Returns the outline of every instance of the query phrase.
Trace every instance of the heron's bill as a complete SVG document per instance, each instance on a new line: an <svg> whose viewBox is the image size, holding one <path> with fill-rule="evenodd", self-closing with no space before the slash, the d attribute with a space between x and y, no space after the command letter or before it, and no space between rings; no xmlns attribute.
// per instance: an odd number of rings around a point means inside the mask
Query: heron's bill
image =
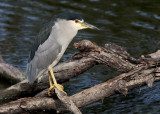
<svg viewBox="0 0 160 114"><path fill-rule="evenodd" d="M95 29L99 30L100 29L95 26L90 24L89 24L85 22L81 22L83 23L80 23L82 27L83 26L85 28Z"/></svg>

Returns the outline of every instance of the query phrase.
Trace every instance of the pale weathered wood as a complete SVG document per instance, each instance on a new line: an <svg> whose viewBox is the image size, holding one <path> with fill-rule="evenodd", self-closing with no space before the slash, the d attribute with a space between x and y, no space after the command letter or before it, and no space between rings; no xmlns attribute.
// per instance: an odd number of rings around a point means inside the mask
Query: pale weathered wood
<svg viewBox="0 0 160 114"><path fill-rule="evenodd" d="M156 72L157 73L153 72L155 69L153 68L149 69L145 69L145 67L139 67L141 68L137 68L127 73L124 73L116 77L105 82L94 86L88 89L82 91L78 93L71 96L70 95L70 99L74 102L77 107L81 108L87 105L95 102L115 94L120 93L126 95L128 91L136 87L140 87L146 85L151 86L154 81L160 81L160 68L156 69ZM55 110L59 112L67 112L69 111L64 104L60 100L47 97L45 97L47 94L47 90L45 90L43 94L39 95L39 97L25 98L20 99L16 101L13 101L11 102L0 106L0 113L9 113L12 109L12 113L16 113L33 112L40 110L43 111L55 111Z"/></svg>
<svg viewBox="0 0 160 114"><path fill-rule="evenodd" d="M70 97L69 97L63 93L61 92L56 88L55 87L55 92L59 100L64 104L67 109L68 110L74 114L82 114L78 108L73 102ZM59 112L58 110L57 112Z"/></svg>
<svg viewBox="0 0 160 114"><path fill-rule="evenodd" d="M103 64L114 68L119 71L124 72L126 72L132 69L137 65L133 64L137 61L129 55L123 48L114 44L106 44L104 48L93 43L87 40L84 40L74 44L75 46L81 53L75 55L68 60L60 64L53 68L54 73L57 80L60 83L67 81L71 78L80 74L81 74L94 66L94 65L99 64ZM48 80L48 75L47 71L43 73L42 73L40 77L34 84L30 84L26 82L28 81L23 81L12 86L4 90L0 91L0 100L4 100L13 99L17 98L24 97L32 96L36 94L44 89L49 87ZM12 70L8 71L11 72L12 72Z"/></svg>
<svg viewBox="0 0 160 114"><path fill-rule="evenodd" d="M107 44L103 47L98 46L87 40L84 40L74 44L75 46L81 53L77 54L69 60L61 64L54 68L54 72L58 81L61 82L65 81L72 77L84 72L85 71L97 64L101 64L106 65L124 73L120 75L101 84L95 85L95 86L80 92L76 94L71 96L70 99L74 102L76 106L80 108L97 101L118 93L123 93L121 94L126 95L128 91L136 87L140 87L145 85L152 86L153 82L160 81L160 64L159 51L142 57L138 59L135 59L128 54L123 48L114 44ZM35 83L31 85L28 85L27 81L23 81L15 85L14 85L7 89L2 91L0 95L4 95L0 98L4 99L7 94L11 95L12 92L16 91L15 97L8 97L6 98L22 97L24 92L26 96L32 96L36 95L36 97L30 98L25 98L5 104L0 106L0 113L7 113L12 110L14 113L32 112L40 110L51 111L55 110L61 112L65 112L70 110L65 108L65 105L57 99L47 98L47 90L41 91L48 87L48 82L45 81L49 79L45 72L41 75L43 76L36 81L39 83ZM38 94L36 93L41 92Z"/></svg>
<svg viewBox="0 0 160 114"><path fill-rule="evenodd" d="M1 55L0 56L0 76L2 80L3 78L6 82L10 83L8 82L12 82L12 84L15 83L19 82L25 79L26 77L24 72L14 67L13 66L6 63Z"/></svg>

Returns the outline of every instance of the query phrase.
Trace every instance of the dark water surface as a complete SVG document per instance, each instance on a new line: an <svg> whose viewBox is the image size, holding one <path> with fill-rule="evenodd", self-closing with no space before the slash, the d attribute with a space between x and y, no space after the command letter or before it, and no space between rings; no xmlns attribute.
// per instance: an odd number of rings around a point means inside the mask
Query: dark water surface
<svg viewBox="0 0 160 114"><path fill-rule="evenodd" d="M160 0L79 0L75 1L71 0L0 0L0 52L7 62L20 69L25 71L26 67L27 60L31 46L36 35L41 27L42 23L49 19L52 15L62 13L60 12L69 11L79 13L87 22L92 24L100 28L100 31L90 30L83 30L79 32L75 39L69 47L62 60L63 61L78 51L73 48L73 42L75 42L83 39L87 39L97 43L99 45L103 45L107 42L113 42L124 47L131 55L137 58L141 55L153 52L153 48L160 39L159 37L160 35ZM99 113L97 114L116 113L140 113L155 114L160 113L160 83L155 83L152 88L145 87L141 88L141 93L139 93L139 88L133 90L125 97L121 95L117 95L104 99L103 104L99 102L89 105L83 108L82 111L85 114L92 114ZM69 95L76 93L94 85L106 81L106 80L114 77L119 74L113 69L107 68L103 66L96 66L80 76L73 79L69 82L64 85L66 90ZM0 80L0 89L3 89L7 87L6 83Z"/></svg>

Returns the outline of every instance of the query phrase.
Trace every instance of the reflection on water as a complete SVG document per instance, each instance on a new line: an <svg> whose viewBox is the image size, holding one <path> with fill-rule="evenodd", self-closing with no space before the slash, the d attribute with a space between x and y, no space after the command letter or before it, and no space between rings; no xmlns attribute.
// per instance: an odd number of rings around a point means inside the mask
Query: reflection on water
<svg viewBox="0 0 160 114"><path fill-rule="evenodd" d="M159 7L160 3L158 0L153 1L151 0L144 1L140 0L129 0L131 1L123 0L87 0L83 1L51 0L41 0L37 1L27 0L19 0L15 1L11 0L0 1L0 52L8 63L25 71L27 60L31 45L42 24L49 18L53 15L66 11L75 12L79 13L86 21L100 28L100 31L90 30L84 30L80 31L74 40L69 47L62 60L66 60L70 56L74 54L77 50L73 48L72 43L83 39L88 39L95 42L99 45L103 45L107 42L113 42L124 47L128 51L135 57L139 57L140 55L149 53L153 52L154 45L159 41L160 31L159 25L160 21L160 11ZM159 83L156 83L152 88L144 87L139 95L138 89L131 92L125 97L120 95L113 96L105 99L103 104L100 102L92 104L82 109L84 113L141 113L155 113L160 111L160 103L158 102L160 98L159 88ZM71 95L72 94L94 85L105 81L110 78L112 78L119 74L112 69L101 66L97 66L92 69L78 77L73 79L69 83L65 84L66 91ZM1 82L0 88L6 88L5 83Z"/></svg>

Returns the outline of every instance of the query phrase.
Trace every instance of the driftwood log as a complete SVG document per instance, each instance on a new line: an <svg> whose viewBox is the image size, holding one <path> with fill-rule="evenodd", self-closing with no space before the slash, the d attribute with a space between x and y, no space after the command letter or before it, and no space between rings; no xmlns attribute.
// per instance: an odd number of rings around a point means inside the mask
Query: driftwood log
<svg viewBox="0 0 160 114"><path fill-rule="evenodd" d="M97 45L87 40L84 40L74 44L75 48L77 48L80 52L72 57L68 60L60 64L53 68L56 78L58 82L62 83L86 71L91 68L95 65L102 64L113 68L118 71L122 72L122 74L101 84L95 85L95 86L80 92L69 97L74 102L77 107L81 108L87 105L105 98L118 93L123 93L121 94L126 95L128 91L136 87L144 86L145 85L152 86L153 82L160 80L160 51L144 56L141 56L138 60L132 57L121 47L111 43L107 44L103 47ZM33 84L28 84L27 80L22 81L6 89L0 91L0 101L6 102L9 100L17 99L19 100L9 102L0 106L0 113L12 113L10 112L17 113L29 112L40 111L50 111L65 112L70 111L66 107L60 100L53 98L49 98L47 95L47 89L45 89L49 87L48 80L47 72L44 72L40 78ZM25 74L23 72L19 71L22 76L25 77ZM6 73L5 75L12 75L11 73L9 74ZM6 63L0 61L2 63ZM25 97L27 98L20 98ZM12 68L11 71L12 73ZM11 77L13 76L8 76Z"/></svg>

